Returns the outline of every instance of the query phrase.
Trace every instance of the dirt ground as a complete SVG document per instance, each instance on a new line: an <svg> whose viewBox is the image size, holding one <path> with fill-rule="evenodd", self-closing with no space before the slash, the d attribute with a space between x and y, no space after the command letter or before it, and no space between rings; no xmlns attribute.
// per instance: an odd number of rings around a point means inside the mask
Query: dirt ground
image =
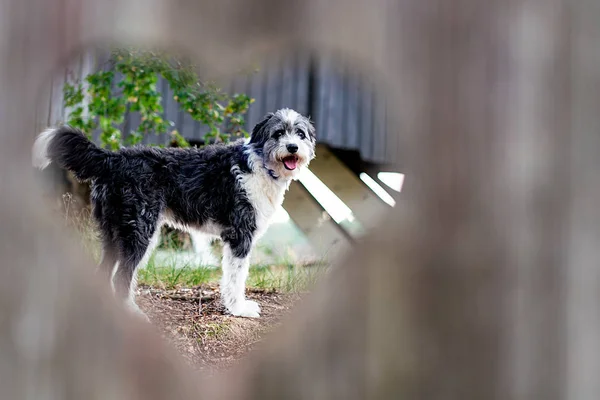
<svg viewBox="0 0 600 400"><path fill-rule="evenodd" d="M220 302L218 287L207 285L197 287L172 290L165 290L149 287L140 287L138 291L137 302L142 310L146 312L151 321L178 350L194 369L213 372L227 368L242 357L261 340L262 335L277 325L283 315L287 313L293 304L301 298L300 294L281 293L281 292L248 289L247 297L258 302L262 310L260 319L240 318L229 316ZM202 304L201 311L198 305L200 299Z"/></svg>

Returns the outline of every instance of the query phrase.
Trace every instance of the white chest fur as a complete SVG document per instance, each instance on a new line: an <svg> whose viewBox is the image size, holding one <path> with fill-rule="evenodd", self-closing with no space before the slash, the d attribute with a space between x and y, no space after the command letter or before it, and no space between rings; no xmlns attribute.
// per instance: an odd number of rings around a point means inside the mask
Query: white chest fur
<svg viewBox="0 0 600 400"><path fill-rule="evenodd" d="M273 216L283 202L285 192L289 186L289 182L278 179L273 179L266 171L261 170L251 173L238 175L238 182L247 194L249 200L256 211L257 233L256 237L260 237L268 227Z"/></svg>

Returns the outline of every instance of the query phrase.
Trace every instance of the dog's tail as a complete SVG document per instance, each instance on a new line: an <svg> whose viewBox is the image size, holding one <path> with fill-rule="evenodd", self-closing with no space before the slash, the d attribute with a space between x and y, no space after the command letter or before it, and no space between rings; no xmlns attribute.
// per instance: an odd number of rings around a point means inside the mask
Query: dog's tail
<svg viewBox="0 0 600 400"><path fill-rule="evenodd" d="M32 159L34 167L41 169L46 168L50 163L54 162L61 167L74 173L79 180L86 181L100 176L106 169L106 162L112 153L95 145L80 130L67 126L63 126L55 129L48 129L37 136L33 148L33 154Z"/></svg>

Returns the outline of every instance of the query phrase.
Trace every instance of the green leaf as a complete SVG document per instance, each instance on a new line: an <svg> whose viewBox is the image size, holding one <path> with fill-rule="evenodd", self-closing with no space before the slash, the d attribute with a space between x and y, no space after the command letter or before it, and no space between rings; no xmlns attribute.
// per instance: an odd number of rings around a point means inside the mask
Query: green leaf
<svg viewBox="0 0 600 400"><path fill-rule="evenodd" d="M165 53L153 51L142 51L131 48L116 48L111 51L111 70L96 72L87 76L82 80L65 84L63 90L65 107L71 108L69 123L89 133L97 127L101 130L100 141L105 148L118 149L123 143L121 131L115 127L123 123L127 109L141 114L141 121L127 137L126 145L141 143L144 134L152 132L158 135L171 135L170 140L183 148L190 145L176 130L169 132L175 125L173 121L165 120L162 115L164 111L164 100L157 88L158 79L161 75L166 81L174 94L174 98L193 119L210 127L207 137L228 142L231 133L248 133L243 130L244 116L253 100L244 94L228 95L212 82L204 82L200 80L192 64ZM87 82L88 86L86 94L82 82ZM115 72L119 72L119 78L115 83ZM221 128L226 129L226 133L221 133ZM85 104L86 95L89 101ZM83 118L84 111L87 117Z"/></svg>

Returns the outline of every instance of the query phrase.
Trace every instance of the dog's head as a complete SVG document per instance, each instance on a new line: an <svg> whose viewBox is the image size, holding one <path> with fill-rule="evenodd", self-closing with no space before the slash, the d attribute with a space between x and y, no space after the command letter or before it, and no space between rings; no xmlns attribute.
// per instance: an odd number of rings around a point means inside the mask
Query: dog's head
<svg viewBox="0 0 600 400"><path fill-rule="evenodd" d="M281 177L285 179L296 179L302 168L306 167L315 155L315 130L309 119L290 109L280 109L274 113L270 113L260 122L254 128L249 142L257 154L262 156L264 165L274 177Z"/></svg>

